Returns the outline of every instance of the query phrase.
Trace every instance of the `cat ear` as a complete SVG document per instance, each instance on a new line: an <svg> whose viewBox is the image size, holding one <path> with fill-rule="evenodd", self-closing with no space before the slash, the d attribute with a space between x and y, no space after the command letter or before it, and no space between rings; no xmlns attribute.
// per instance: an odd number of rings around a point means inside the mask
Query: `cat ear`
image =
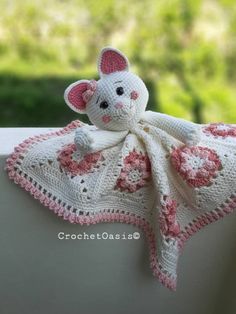
<svg viewBox="0 0 236 314"><path fill-rule="evenodd" d="M90 82L91 81L85 80L79 80L69 85L65 91L64 96L65 101L69 107L73 110L78 113L82 113L82 114L86 113L86 103L87 103L85 98L84 95L89 88Z"/></svg>
<svg viewBox="0 0 236 314"><path fill-rule="evenodd" d="M103 48L98 59L98 71L100 76L101 76L109 74L120 71L129 71L129 62L126 56L122 54L119 50L109 47L105 47L107 48Z"/></svg>

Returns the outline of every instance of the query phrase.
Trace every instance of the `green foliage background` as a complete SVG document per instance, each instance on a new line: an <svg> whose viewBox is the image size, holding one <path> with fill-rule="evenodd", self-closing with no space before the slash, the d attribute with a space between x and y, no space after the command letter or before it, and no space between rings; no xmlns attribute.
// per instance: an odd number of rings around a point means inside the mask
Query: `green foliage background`
<svg viewBox="0 0 236 314"><path fill-rule="evenodd" d="M0 0L0 126L63 126L73 119L79 118L84 120L84 116L72 112L65 104L63 98L64 89L72 82L82 78L97 78L96 59L100 50L104 46L111 45L120 49L129 57L133 70L144 79L150 92L149 109L163 112L202 123L217 121L236 123L236 73L235 69L236 57L236 0L160 0L156 1L146 0L121 0L117 1L107 0Z"/></svg>

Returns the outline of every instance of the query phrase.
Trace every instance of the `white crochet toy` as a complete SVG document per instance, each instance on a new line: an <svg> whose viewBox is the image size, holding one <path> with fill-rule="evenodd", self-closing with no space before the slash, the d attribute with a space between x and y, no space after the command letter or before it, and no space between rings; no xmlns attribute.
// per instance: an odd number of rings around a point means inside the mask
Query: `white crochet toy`
<svg viewBox="0 0 236 314"><path fill-rule="evenodd" d="M98 62L98 70L101 78L97 81L82 80L74 83L68 87L65 93L65 100L72 109L79 113L86 113L93 125L87 125L77 120L59 131L27 139L19 145L7 160L7 168L9 177L28 191L44 205L69 222L88 225L100 222L122 222L132 224L142 229L148 241L150 256L150 264L154 275L168 288L176 289L177 265L179 253L186 240L204 226L232 212L236 207L236 125L223 123L197 124L163 114L145 110L148 100L148 92L142 80L130 71L127 58L118 50L111 48L102 49Z"/></svg>
<svg viewBox="0 0 236 314"><path fill-rule="evenodd" d="M164 114L145 111L148 100L148 91L143 81L136 75L129 71L129 63L127 58L119 51L113 48L107 48L103 49L98 60L98 70L101 78L98 82L94 81L82 80L75 82L68 87L65 92L65 102L76 112L88 115L89 119L97 128L87 125L76 130L75 141L78 151L85 153L98 151L117 144L126 137L129 131L133 130L141 120L149 123L169 133L188 145L196 145L200 139L199 128L196 124L180 119L175 118Z"/></svg>

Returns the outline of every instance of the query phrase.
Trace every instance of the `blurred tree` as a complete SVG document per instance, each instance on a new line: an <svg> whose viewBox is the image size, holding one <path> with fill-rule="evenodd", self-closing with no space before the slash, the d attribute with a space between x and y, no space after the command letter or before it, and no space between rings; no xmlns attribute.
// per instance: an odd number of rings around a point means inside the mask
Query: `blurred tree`
<svg viewBox="0 0 236 314"><path fill-rule="evenodd" d="M236 60L236 2L232 0L141 0L120 1L106 0L95 1L71 0L2 0L0 4L1 13L0 20L0 106L1 110L0 125L61 125L78 116L64 106L63 95L64 90L69 83L80 78L97 78L96 67L96 59L101 47L111 45L121 49L128 55L133 69L144 79L150 92L149 108L200 122L219 121L236 122L236 108L234 103L236 94L235 84L236 80L235 64Z"/></svg>

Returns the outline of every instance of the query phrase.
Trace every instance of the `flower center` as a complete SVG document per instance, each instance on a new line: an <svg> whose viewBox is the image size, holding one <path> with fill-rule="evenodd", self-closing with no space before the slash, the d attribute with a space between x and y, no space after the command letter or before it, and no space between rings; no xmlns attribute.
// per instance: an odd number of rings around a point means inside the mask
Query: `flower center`
<svg viewBox="0 0 236 314"><path fill-rule="evenodd" d="M136 182L140 180L141 178L141 174L139 170L138 169L134 169L130 171L128 175L128 177L129 181Z"/></svg>
<svg viewBox="0 0 236 314"><path fill-rule="evenodd" d="M198 168L202 168L204 164L205 161L201 158L198 156L193 156L190 158L188 158L186 162L188 166L194 169Z"/></svg>

